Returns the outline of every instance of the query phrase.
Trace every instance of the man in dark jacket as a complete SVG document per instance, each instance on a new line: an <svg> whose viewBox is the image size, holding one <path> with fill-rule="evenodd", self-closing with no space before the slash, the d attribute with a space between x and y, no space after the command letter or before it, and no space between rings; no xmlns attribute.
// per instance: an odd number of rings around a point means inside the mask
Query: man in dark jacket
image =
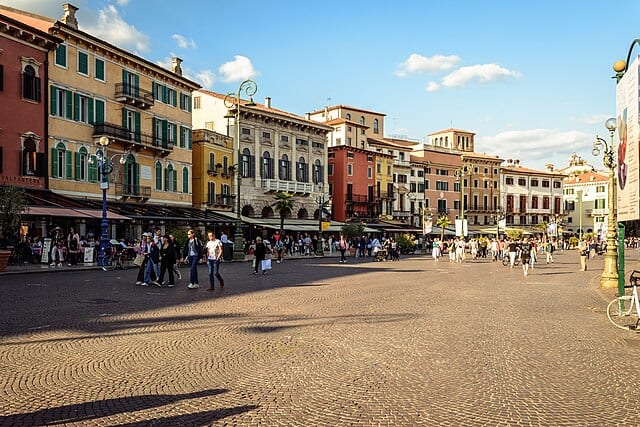
<svg viewBox="0 0 640 427"><path fill-rule="evenodd" d="M202 256L203 246L199 239L196 237L193 229L189 229L188 234L188 239L185 243L182 253L182 257L188 260L190 268L190 277L188 287L190 289L199 289L197 268L199 261Z"/></svg>

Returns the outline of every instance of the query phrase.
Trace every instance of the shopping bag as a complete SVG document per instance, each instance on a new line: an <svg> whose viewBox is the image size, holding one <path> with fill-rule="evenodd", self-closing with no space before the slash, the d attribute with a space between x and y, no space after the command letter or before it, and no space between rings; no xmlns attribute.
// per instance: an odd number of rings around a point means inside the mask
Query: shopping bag
<svg viewBox="0 0 640 427"><path fill-rule="evenodd" d="M134 260L133 263L135 266L139 267L143 265L145 258L143 255L137 255Z"/></svg>
<svg viewBox="0 0 640 427"><path fill-rule="evenodd" d="M261 266L262 270L267 270L271 269L271 259L266 259L261 261Z"/></svg>

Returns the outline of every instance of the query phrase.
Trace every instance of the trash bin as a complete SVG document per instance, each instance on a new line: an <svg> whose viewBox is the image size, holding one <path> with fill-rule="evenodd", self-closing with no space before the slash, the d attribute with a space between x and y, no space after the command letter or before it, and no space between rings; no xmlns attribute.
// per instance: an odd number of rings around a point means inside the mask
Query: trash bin
<svg viewBox="0 0 640 427"><path fill-rule="evenodd" d="M232 261L233 259L233 243L229 242L230 243L223 243L223 260L226 261Z"/></svg>

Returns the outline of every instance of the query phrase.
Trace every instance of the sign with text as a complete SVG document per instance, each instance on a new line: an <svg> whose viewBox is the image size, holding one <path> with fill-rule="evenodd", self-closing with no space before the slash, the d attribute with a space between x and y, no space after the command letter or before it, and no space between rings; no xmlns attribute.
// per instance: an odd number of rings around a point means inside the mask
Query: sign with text
<svg viewBox="0 0 640 427"><path fill-rule="evenodd" d="M640 219L639 190L640 175L639 162L640 125L638 116L640 97L639 92L640 88L639 84L640 62L638 56L629 66L626 73L616 86L616 101L617 137L613 142L616 154L617 204L617 213L618 221L626 221Z"/></svg>
<svg viewBox="0 0 640 427"><path fill-rule="evenodd" d="M463 237L464 237L468 236L468 232L467 221L466 219L462 220L463 219L457 219L456 218L455 223L456 236Z"/></svg>
<svg viewBox="0 0 640 427"><path fill-rule="evenodd" d="M49 256L51 249L52 239L50 238L44 238L44 240L42 250L41 263L48 264L49 262Z"/></svg>
<svg viewBox="0 0 640 427"><path fill-rule="evenodd" d="M88 247L84 248L84 257L83 262L86 263L93 263L94 255L94 247Z"/></svg>

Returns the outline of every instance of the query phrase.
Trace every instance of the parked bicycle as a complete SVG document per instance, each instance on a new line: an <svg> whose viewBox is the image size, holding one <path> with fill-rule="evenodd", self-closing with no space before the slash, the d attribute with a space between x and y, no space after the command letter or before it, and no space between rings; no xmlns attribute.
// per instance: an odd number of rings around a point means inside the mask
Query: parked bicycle
<svg viewBox="0 0 640 427"><path fill-rule="evenodd" d="M631 330L637 330L640 322L640 300L638 294L637 285L640 280L640 271L634 270L631 274L629 281L629 285L625 285L624 288L632 288L632 295L622 295L617 297L610 302L607 307L607 315L612 324L620 329Z"/></svg>
<svg viewBox="0 0 640 427"><path fill-rule="evenodd" d="M507 252L502 258L502 262L503 266L510 266L510 260L509 255ZM515 266L519 265L520 261L520 257L519 253L515 256L514 265Z"/></svg>
<svg viewBox="0 0 640 427"><path fill-rule="evenodd" d="M131 266L133 261L133 257L130 250L117 250L117 247L111 246L108 250L107 257L108 261L107 265L102 267L104 271L109 271L117 269L126 270Z"/></svg>

